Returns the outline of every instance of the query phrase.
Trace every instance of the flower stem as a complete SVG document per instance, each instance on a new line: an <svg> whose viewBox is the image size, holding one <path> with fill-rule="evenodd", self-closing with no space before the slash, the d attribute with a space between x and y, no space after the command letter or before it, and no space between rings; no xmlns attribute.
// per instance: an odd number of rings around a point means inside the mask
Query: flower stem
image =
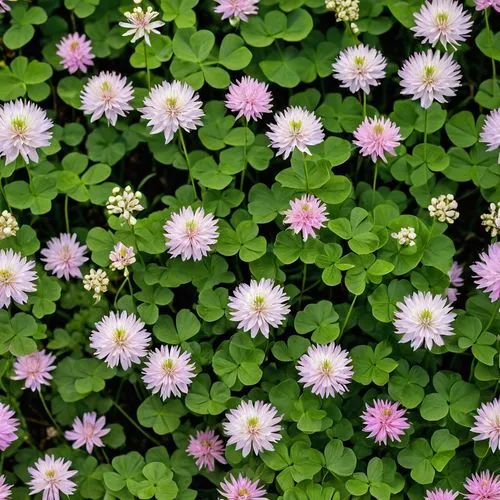
<svg viewBox="0 0 500 500"><path fill-rule="evenodd" d="M114 308L116 308L117 303L120 293L125 285L128 279L128 278L124 280L119 287L115 295L114 304Z"/></svg>
<svg viewBox="0 0 500 500"><path fill-rule="evenodd" d="M356 300L358 296L356 295L355 294L351 303L345 319L342 325L342 327L339 336L337 340L338 341L344 332L345 328L346 327L352 313Z"/></svg>
<svg viewBox="0 0 500 500"><path fill-rule="evenodd" d="M196 199L199 199L197 193L193 177L192 176L191 170L191 166L182 132L181 128L179 128L178 131L179 135L179 139L182 147L186 162L188 169L188 173L190 181L192 185L194 194Z"/></svg>
<svg viewBox="0 0 500 500"><path fill-rule="evenodd" d="M428 118L428 109L426 108L424 112L424 162L427 162L427 138L428 132L427 134Z"/></svg>
<svg viewBox="0 0 500 500"><path fill-rule="evenodd" d="M377 180L378 172L378 161L375 161L374 168L374 173L372 189L372 208L373 208L375 203L376 189Z"/></svg>
<svg viewBox="0 0 500 500"><path fill-rule="evenodd" d="M41 390L38 391L40 399L46 413L56 429L57 429L59 435L63 437L63 432L50 411L47 404L46 403L45 399Z"/></svg>
<svg viewBox="0 0 500 500"><path fill-rule="evenodd" d="M129 276L127 276L126 279L127 283L128 282L130 294L131 296L132 302L135 308L134 292L133 289L132 283Z"/></svg>
<svg viewBox="0 0 500 500"><path fill-rule="evenodd" d="M301 306L307 278L307 263L304 263L303 267L302 280L301 291L299 301L299 309Z"/></svg>
<svg viewBox="0 0 500 500"><path fill-rule="evenodd" d="M363 120L367 115L367 99L366 94L363 90L362 92L363 96Z"/></svg>
<svg viewBox="0 0 500 500"><path fill-rule="evenodd" d="M303 164L304 172L306 187L306 193L309 193L309 180L307 166L307 162L305 153L302 151Z"/></svg>
<svg viewBox="0 0 500 500"><path fill-rule="evenodd" d="M489 328L492 324L496 317L498 313L498 303L495 302L494 305L494 309L486 326L483 331L484 332L488 331Z"/></svg>
<svg viewBox="0 0 500 500"><path fill-rule="evenodd" d="M0 187L1 193L3 197L8 208L8 212L12 212L12 210L6 195L5 191L4 182L4 178L2 177L0 177Z"/></svg>
<svg viewBox="0 0 500 500"><path fill-rule="evenodd" d="M489 14L490 8L486 8L484 12L485 22L489 40L490 47L493 47L493 41L492 32L489 23ZM496 64L495 59L491 56L492 67L493 93L493 97L497 96L496 95L497 80L496 77Z"/></svg>
<svg viewBox="0 0 500 500"><path fill-rule="evenodd" d="M244 122L244 142L243 151L244 161L244 165L243 169L241 173L240 188L241 192L243 190L246 171L247 165L247 150L248 128L248 121L245 117Z"/></svg>
<svg viewBox="0 0 500 500"><path fill-rule="evenodd" d="M132 425L148 439L157 446L161 446L161 443L158 441L148 433L142 429L140 425L121 408L115 401L112 401L113 406L129 421Z"/></svg>
<svg viewBox="0 0 500 500"><path fill-rule="evenodd" d="M144 52L145 64L147 79L147 83L149 91L151 88L151 83L150 72L148 63L147 46L145 42L143 41Z"/></svg>
<svg viewBox="0 0 500 500"><path fill-rule="evenodd" d="M69 198L66 194L64 204L65 226L66 226L66 232L71 235L70 231L69 216Z"/></svg>

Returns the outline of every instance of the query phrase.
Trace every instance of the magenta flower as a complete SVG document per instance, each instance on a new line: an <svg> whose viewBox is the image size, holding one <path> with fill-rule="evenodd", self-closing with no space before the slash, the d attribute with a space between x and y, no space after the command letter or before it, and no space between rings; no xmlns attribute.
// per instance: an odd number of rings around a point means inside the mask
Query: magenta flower
<svg viewBox="0 0 500 500"><path fill-rule="evenodd" d="M4 475L0 475L0 500L6 500L10 498L11 496L11 491L10 491L13 486L7 483Z"/></svg>
<svg viewBox="0 0 500 500"><path fill-rule="evenodd" d="M290 200L290 208L282 213L285 217L283 223L290 225L290 229L296 234L302 232L303 241L307 241L309 236L315 239L317 230L324 226L324 222L328 220L327 216L326 205L314 196L305 194L300 198Z"/></svg>
<svg viewBox="0 0 500 500"><path fill-rule="evenodd" d="M70 496L76 491L76 485L70 478L77 474L77 471L70 469L72 463L61 458L56 458L50 455L45 455L45 457L38 459L32 467L28 467L28 472L32 478L28 484L30 488L30 495L34 495L37 493L43 492L42 500L60 500L60 493Z"/></svg>
<svg viewBox="0 0 500 500"><path fill-rule="evenodd" d="M333 343L325 345L310 346L306 354L301 355L296 367L300 376L299 382L303 383L305 387L312 387L311 391L316 394L324 398L344 393L353 376L352 361L347 351L341 349L341 347Z"/></svg>
<svg viewBox="0 0 500 500"><path fill-rule="evenodd" d="M259 0L215 0L218 5L213 9L217 13L222 14L222 19L230 19L230 21L239 20L246 22L248 20L248 16L254 15L258 13L258 6Z"/></svg>
<svg viewBox="0 0 500 500"><path fill-rule="evenodd" d="M427 491L424 500L453 500L457 498L459 494L458 492L454 492L451 490L443 490L438 488L436 489Z"/></svg>
<svg viewBox="0 0 500 500"><path fill-rule="evenodd" d="M241 80L231 84L226 95L226 99L225 103L227 108L231 111L237 113L236 119L243 116L248 120L256 120L261 118L262 114L271 112L272 94L268 89L268 85L250 77L243 77Z"/></svg>
<svg viewBox="0 0 500 500"><path fill-rule="evenodd" d="M192 207L182 207L179 212L172 213L170 218L163 227L168 253L174 257L180 256L183 261L191 259L197 261L205 257L217 242L219 235L217 221L211 213L205 213L203 208L198 208L194 213Z"/></svg>
<svg viewBox="0 0 500 500"><path fill-rule="evenodd" d="M11 410L10 406L6 404L0 403L0 451L6 450L17 438L16 432L19 426L19 422L17 418L15 418L15 412Z"/></svg>
<svg viewBox="0 0 500 500"><path fill-rule="evenodd" d="M182 393L187 393L190 385L194 376L195 365L191 361L191 357L190 353L184 352L177 346L168 347L164 345L149 353L143 372L143 380L147 388L151 390L153 394L160 393L161 398L164 400L172 396L181 396Z"/></svg>
<svg viewBox="0 0 500 500"><path fill-rule="evenodd" d="M76 234L63 233L56 237L50 239L46 248L41 251L42 256L41 260L46 263L45 269L60 278L64 277L68 281L71 277L78 278L82 278L82 274L80 268L88 259L85 255L87 252L87 246L79 244Z"/></svg>
<svg viewBox="0 0 500 500"><path fill-rule="evenodd" d="M462 286L464 282L463 277L462 279L463 266L459 265L456 261L454 261L448 273L450 281L450 287L446 288L445 294L450 304L456 301L459 294L458 288Z"/></svg>
<svg viewBox="0 0 500 500"><path fill-rule="evenodd" d="M236 408L232 409L226 413L226 420L223 424L225 433L229 436L228 445L235 444L236 450L241 450L244 458L252 451L257 455L264 450L273 451L275 443L281 440L281 430L280 423L282 419L277 413L277 410L270 404L259 401L254 402L250 401L242 401Z"/></svg>
<svg viewBox="0 0 500 500"><path fill-rule="evenodd" d="M215 460L222 464L226 464L227 463L224 457L224 452L225 448L223 442L217 434L212 430L209 429L205 431L198 431L195 436L191 436L186 451L189 455L196 459L196 464L200 470L205 467L210 471L213 471L215 467Z"/></svg>
<svg viewBox="0 0 500 500"><path fill-rule="evenodd" d="M478 434L472 439L477 440L489 440L489 446L494 454L498 448L500 450L500 399L497 398L492 401L487 403L483 403L475 416L474 426L471 428L471 432Z"/></svg>
<svg viewBox="0 0 500 500"><path fill-rule="evenodd" d="M74 418L72 429L65 432L65 438L70 441L74 441L72 446L76 449L85 445L87 453L91 454L94 446L99 447L104 447L104 443L102 442L101 438L110 432L110 428L105 428L106 420L104 415L97 419L97 416L95 412L88 412L83 414L82 420L78 417Z"/></svg>
<svg viewBox="0 0 500 500"><path fill-rule="evenodd" d="M480 473L474 474L470 477L466 479L464 486L468 493L464 495L464 498L470 500L500 500L500 476L493 474L488 469Z"/></svg>
<svg viewBox="0 0 500 500"><path fill-rule="evenodd" d="M471 266L471 270L475 273L475 282L479 289L483 290L488 293L491 301L494 302L500 298L500 243L494 243L488 247L488 251L480 254L479 259Z"/></svg>
<svg viewBox="0 0 500 500"><path fill-rule="evenodd" d="M94 56L92 52L91 41L86 38L85 34L73 33L63 37L57 45L57 54L62 58L61 62L64 68L68 70L70 74L76 73L79 70L86 74L88 68L94 64L93 62Z"/></svg>
<svg viewBox="0 0 500 500"><path fill-rule="evenodd" d="M500 108L494 110L489 113L484 122L480 136L480 142L484 143L488 146L487 150L489 151L494 150L500 148Z"/></svg>
<svg viewBox="0 0 500 500"><path fill-rule="evenodd" d="M52 376L50 372L56 368L55 364L56 356L43 350L34 352L28 355L17 357L13 367L15 373L11 378L14 380L25 380L25 388L34 391L40 390L42 385L50 385L50 380L52 380Z"/></svg>
<svg viewBox="0 0 500 500"><path fill-rule="evenodd" d="M386 162L385 154L386 152L394 156L396 155L395 148L400 145L401 136L399 127L388 118L378 117L372 118L366 117L354 132L354 144L360 147L360 154L363 156L370 156L374 163L379 158Z"/></svg>
<svg viewBox="0 0 500 500"><path fill-rule="evenodd" d="M12 301L21 304L27 303L28 297L27 292L31 292L36 290L36 286L33 282L38 278L35 270L34 272L35 262L29 261L24 257L10 249L6 250L0 249L0 308L8 307Z"/></svg>
<svg viewBox="0 0 500 500"><path fill-rule="evenodd" d="M476 9L478 11L486 9L490 7L494 8L497 12L500 12L500 0L473 0L475 1Z"/></svg>
<svg viewBox="0 0 500 500"><path fill-rule="evenodd" d="M231 473L228 479L226 479L220 483L218 492L225 500L268 500L266 496L266 490L260 486L258 481L252 481L248 478L239 474L236 479Z"/></svg>
<svg viewBox="0 0 500 500"><path fill-rule="evenodd" d="M400 408L397 402L393 403L380 399L374 401L372 406L366 405L365 412L360 416L364 423L363 431L369 433L369 437L374 439L376 443L387 445L387 439L392 440L400 441L404 431L411 426L405 416L406 411Z"/></svg>

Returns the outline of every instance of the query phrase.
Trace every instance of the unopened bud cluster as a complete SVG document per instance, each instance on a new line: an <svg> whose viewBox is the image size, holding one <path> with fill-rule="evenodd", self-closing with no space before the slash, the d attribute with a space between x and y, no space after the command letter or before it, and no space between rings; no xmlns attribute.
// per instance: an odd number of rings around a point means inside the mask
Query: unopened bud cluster
<svg viewBox="0 0 500 500"><path fill-rule="evenodd" d="M94 270L96 269L91 269L89 274L85 275L83 279L83 285L86 291L93 291L93 297L97 303L101 298L102 294L106 293L108 284L109 284L109 279L106 272L102 269Z"/></svg>
<svg viewBox="0 0 500 500"><path fill-rule="evenodd" d="M116 215L125 222L131 225L136 225L137 220L132 213L141 211L145 208L140 203L143 194L138 191L134 192L130 186L126 186L122 193L121 188L117 187L113 189L112 194L108 199L107 210L110 215Z"/></svg>
<svg viewBox="0 0 500 500"><path fill-rule="evenodd" d="M0 214L0 241L11 236L15 236L19 228L18 223L15 217L11 213L5 210Z"/></svg>
<svg viewBox="0 0 500 500"><path fill-rule="evenodd" d="M412 247L416 244L415 240L417 236L414 227L408 226L410 227L401 228L399 232L392 232L391 237L397 240L400 245Z"/></svg>
<svg viewBox="0 0 500 500"><path fill-rule="evenodd" d="M489 206L489 213L481 215L482 224L485 228L486 232L491 231L491 236L496 237L500 232L500 202L496 203L498 204L492 203Z"/></svg>
<svg viewBox="0 0 500 500"><path fill-rule="evenodd" d="M459 217L459 213L457 210L458 204L451 193L446 195L441 195L437 198L432 198L431 203L428 207L428 210L431 217L436 218L440 222L446 222L452 224Z"/></svg>
<svg viewBox="0 0 500 500"><path fill-rule="evenodd" d="M356 21L359 17L359 0L325 0L326 9L331 11L335 13L337 22L349 22ZM353 23L357 31L356 32L351 24L351 27L355 33L359 30L357 26Z"/></svg>

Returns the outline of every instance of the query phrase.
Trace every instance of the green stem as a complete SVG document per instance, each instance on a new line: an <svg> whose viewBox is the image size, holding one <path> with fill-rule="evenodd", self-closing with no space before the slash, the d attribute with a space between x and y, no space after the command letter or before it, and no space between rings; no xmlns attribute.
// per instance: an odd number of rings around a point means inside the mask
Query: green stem
<svg viewBox="0 0 500 500"><path fill-rule="evenodd" d="M102 453L107 463L110 464L110 461L104 449L105 448L100 448L100 450Z"/></svg>
<svg viewBox="0 0 500 500"><path fill-rule="evenodd" d="M1 193L3 197L8 208L8 211L12 213L12 210L5 193L4 181L4 177L0 177L0 187Z"/></svg>
<svg viewBox="0 0 500 500"><path fill-rule="evenodd" d="M192 176L191 170L191 166L187 151L183 135L181 128L178 129L179 137L185 158L188 169L188 173L190 181L192 185L194 194L196 199L199 199L197 193L193 177Z"/></svg>
<svg viewBox="0 0 500 500"><path fill-rule="evenodd" d="M374 168L374 174L372 188L372 208L373 208L375 203L376 189L377 180L378 172L378 161L375 161Z"/></svg>
<svg viewBox="0 0 500 500"><path fill-rule="evenodd" d="M492 314L486 326L483 331L484 332L488 331L489 328L495 319L498 313L498 305L495 301L494 305L494 309Z"/></svg>
<svg viewBox="0 0 500 500"><path fill-rule="evenodd" d="M240 190L242 191L243 190L246 171L247 165L247 147L248 125L248 121L245 117L244 122L244 143L243 150L244 162L244 166L241 175L240 186Z"/></svg>
<svg viewBox="0 0 500 500"><path fill-rule="evenodd" d="M135 308L135 306L134 293L132 284L129 276L127 276L126 279L127 283L128 282L130 294Z"/></svg>
<svg viewBox="0 0 500 500"><path fill-rule="evenodd" d="M113 406L129 421L132 425L148 439L157 446L161 446L161 443L158 441L148 433L142 429L140 425L131 417L129 416L127 412L120 407L115 401L112 401Z"/></svg>
<svg viewBox="0 0 500 500"><path fill-rule="evenodd" d="M363 90L362 92L363 96L363 117L364 119L367 115L367 99L366 94Z"/></svg>
<svg viewBox="0 0 500 500"><path fill-rule="evenodd" d="M303 271L301 290L299 301L299 309L301 306L307 278L307 264L305 263L304 262Z"/></svg>
<svg viewBox="0 0 500 500"><path fill-rule="evenodd" d="M493 38L489 23L489 14L490 8L488 8L484 10L485 22L488 34L489 42L490 46L493 47ZM496 77L496 64L495 59L491 56L492 68L493 91L493 97L497 96L496 95L497 80Z"/></svg>
<svg viewBox="0 0 500 500"><path fill-rule="evenodd" d="M342 326L339 336L337 340L338 341L344 332L345 328L346 327L352 313L357 297L357 295L354 295L354 297L351 303L347 314Z"/></svg>
<svg viewBox="0 0 500 500"><path fill-rule="evenodd" d="M147 46L145 42L143 41L144 52L145 62L146 73L147 77L147 82L148 88L150 91L151 87L151 83L150 72L148 63Z"/></svg>
<svg viewBox="0 0 500 500"><path fill-rule="evenodd" d="M302 151L303 163L304 173L306 185L306 193L309 193L309 180L307 166L306 154L303 152Z"/></svg>
<svg viewBox="0 0 500 500"><path fill-rule="evenodd" d="M427 138L428 132L427 134L428 116L428 109L425 109L424 114L424 162L428 161L427 160Z"/></svg>
<svg viewBox="0 0 500 500"><path fill-rule="evenodd" d="M117 291L115 295L114 303L114 307L116 310L116 307L119 295L126 283L128 279L125 279L121 284Z"/></svg>
<svg viewBox="0 0 500 500"><path fill-rule="evenodd" d="M139 192L141 189L148 181L156 176L156 172L154 172L144 177L144 178L140 183L137 189Z"/></svg>
<svg viewBox="0 0 500 500"><path fill-rule="evenodd" d="M65 226L66 226L66 232L71 235L70 231L69 216L69 198L66 194L64 204Z"/></svg>
<svg viewBox="0 0 500 500"><path fill-rule="evenodd" d="M49 409L41 390L39 390L38 393L43 406L46 413L56 429L57 429L59 435L63 437L63 433L60 427L53 416Z"/></svg>

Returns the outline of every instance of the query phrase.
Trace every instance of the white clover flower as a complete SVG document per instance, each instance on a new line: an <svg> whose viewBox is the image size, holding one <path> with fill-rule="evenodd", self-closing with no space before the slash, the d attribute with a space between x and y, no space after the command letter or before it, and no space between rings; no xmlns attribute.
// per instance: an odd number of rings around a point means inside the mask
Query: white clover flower
<svg viewBox="0 0 500 500"><path fill-rule="evenodd" d="M117 187L113 188L112 194L108 199L107 209L109 215L116 215L124 222L134 226L137 222L137 219L132 214L143 210L144 208L140 203L143 194L138 191L134 192L130 186L126 186L122 193L121 188Z"/></svg>
<svg viewBox="0 0 500 500"><path fill-rule="evenodd" d="M458 204L451 193L446 195L441 195L437 198L434 197L431 199L431 203L428 207L429 214L432 218L436 217L439 222L446 222L452 225L459 216L459 212L457 210Z"/></svg>
<svg viewBox="0 0 500 500"><path fill-rule="evenodd" d="M415 246L416 242L415 241L417 235L413 227L409 226L410 227L405 227L401 228L399 232L392 232L391 237L397 240L400 245L404 246L408 246L410 247Z"/></svg>
<svg viewBox="0 0 500 500"><path fill-rule="evenodd" d="M109 283L109 279L106 272L102 269L94 270L96 269L91 269L89 274L85 275L83 279L83 285L85 290L93 292L93 298L95 299L96 303L100 301L102 295L107 292L107 287Z"/></svg>
<svg viewBox="0 0 500 500"><path fill-rule="evenodd" d="M128 29L122 36L134 35L132 39L132 43L142 38L144 38L145 43L151 47L149 33L160 34L157 28L162 27L165 23L161 21L153 21L159 14L158 12L153 10L151 6L149 6L145 12L141 7L135 7L132 12L125 12L124 15L128 22L120 22L119 26Z"/></svg>
<svg viewBox="0 0 500 500"><path fill-rule="evenodd" d="M15 236L19 228L18 223L15 217L11 213L5 210L0 214L0 241L11 236Z"/></svg>
<svg viewBox="0 0 500 500"><path fill-rule="evenodd" d="M326 9L331 11L335 13L337 22L347 22L356 21L359 17L359 0L325 0L325 5Z"/></svg>
<svg viewBox="0 0 500 500"><path fill-rule="evenodd" d="M490 203L489 208L489 213L483 214L481 215L482 225L485 226L485 231L487 232L491 231L491 237L496 237L500 232L500 202L496 203Z"/></svg>

